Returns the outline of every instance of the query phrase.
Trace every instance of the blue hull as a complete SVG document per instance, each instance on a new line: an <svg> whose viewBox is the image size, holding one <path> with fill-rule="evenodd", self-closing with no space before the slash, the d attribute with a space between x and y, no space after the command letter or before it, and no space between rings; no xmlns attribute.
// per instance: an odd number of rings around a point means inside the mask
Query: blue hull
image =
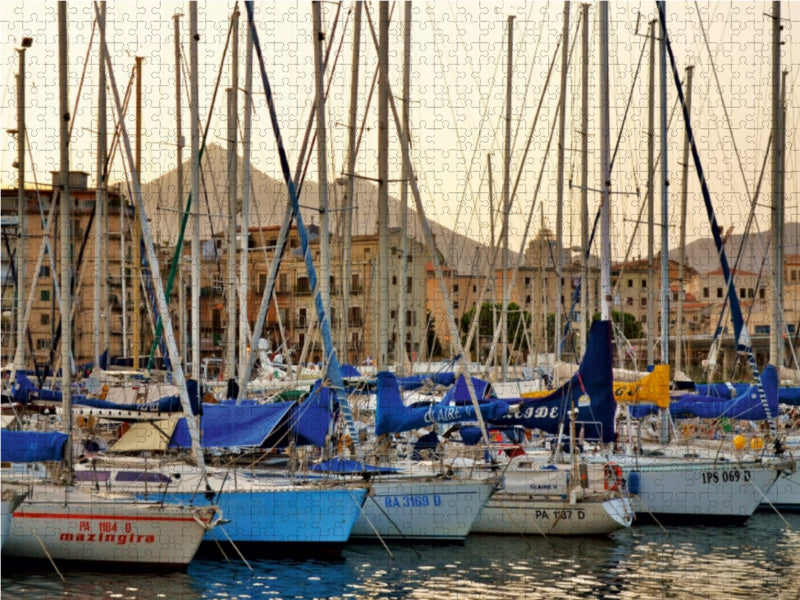
<svg viewBox="0 0 800 600"><path fill-rule="evenodd" d="M223 519L228 522L222 526L224 532L215 530L205 533L204 542L227 542L229 538L238 544L278 544L297 547L308 545L342 545L346 542L359 515L367 493L366 488L314 488L302 489L280 488L273 490L236 491L224 492L212 501L222 509ZM184 493L171 493L172 497L185 502L209 502L202 494Z"/></svg>

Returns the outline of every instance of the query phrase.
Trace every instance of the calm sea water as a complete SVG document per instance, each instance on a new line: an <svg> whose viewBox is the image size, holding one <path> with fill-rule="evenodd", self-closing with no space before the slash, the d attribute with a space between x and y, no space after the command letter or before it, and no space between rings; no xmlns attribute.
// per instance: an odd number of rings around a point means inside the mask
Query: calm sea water
<svg viewBox="0 0 800 600"><path fill-rule="evenodd" d="M348 545L342 562L252 560L253 573L241 563L194 561L186 573L161 575L65 573L66 583L44 568L34 572L1 572L3 598L146 599L155 598L178 599L388 599L403 598L449 600L620 598L624 599L767 598L771 600L800 600L800 515L786 515L788 526L775 514L758 513L743 527L713 528L668 528L666 532L655 526L636 527L603 539L514 538L471 535L464 545L391 547L392 556L380 545Z"/></svg>

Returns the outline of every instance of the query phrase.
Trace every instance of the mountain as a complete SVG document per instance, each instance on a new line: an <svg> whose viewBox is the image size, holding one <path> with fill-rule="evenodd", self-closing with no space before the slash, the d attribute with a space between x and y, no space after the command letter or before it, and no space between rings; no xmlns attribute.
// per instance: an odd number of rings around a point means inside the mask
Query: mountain
<svg viewBox="0 0 800 600"><path fill-rule="evenodd" d="M190 161L183 164L183 201L177 198L177 168L141 186L151 224L152 235L159 244L173 245L177 242L182 214L191 186ZM201 239L209 239L212 235L224 233L227 221L227 150L216 144L209 144L203 156L201 174ZM283 181L275 179L253 168L251 172L252 184L249 227L280 226L289 195ZM449 267L461 273L479 273L489 253L486 246L433 221L428 221L438 249ZM373 235L377 230L378 187L372 183L361 179L355 179L355 209L352 219L353 235ZM304 225L319 224L318 197L318 183L307 179L302 187L299 200ZM330 229L332 234L339 232L344 216L342 211L336 210L342 203L344 187L329 183ZM409 206L409 235L424 244L424 235L414 210ZM400 226L401 206L399 199L389 196L390 227ZM242 161L240 157L239 164L241 182ZM187 241L190 235L190 229L185 234ZM409 205L414 203L409 193Z"/></svg>
<svg viewBox="0 0 800 600"><path fill-rule="evenodd" d="M768 267L772 250L770 243L771 231L752 233L746 238L741 234L730 234L725 244L725 250L729 264L733 268L741 248L741 256L736 269L757 273L761 271L764 277L769 277ZM716 248L712 238L705 238L686 244L686 263L701 273L712 271L721 268ZM783 247L785 255L800 255L800 223L793 222L784 224L784 242ZM673 247L670 251L670 258L678 260L678 249Z"/></svg>

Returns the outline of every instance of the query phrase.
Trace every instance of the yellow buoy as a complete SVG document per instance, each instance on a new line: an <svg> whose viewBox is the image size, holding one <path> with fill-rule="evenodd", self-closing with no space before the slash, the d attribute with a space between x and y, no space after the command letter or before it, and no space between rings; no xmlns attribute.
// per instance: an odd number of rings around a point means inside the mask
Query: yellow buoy
<svg viewBox="0 0 800 600"><path fill-rule="evenodd" d="M736 450L741 450L745 447L746 443L746 441L745 437L741 435L736 435L733 440L733 444Z"/></svg>
<svg viewBox="0 0 800 600"><path fill-rule="evenodd" d="M755 437L751 439L750 443L753 450L758 450L756 451L763 449L764 443L763 439L760 437Z"/></svg>

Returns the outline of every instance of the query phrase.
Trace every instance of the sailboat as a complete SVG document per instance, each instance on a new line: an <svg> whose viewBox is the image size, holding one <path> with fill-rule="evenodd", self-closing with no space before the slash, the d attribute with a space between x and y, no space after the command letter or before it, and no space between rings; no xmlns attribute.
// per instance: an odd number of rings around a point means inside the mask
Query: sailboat
<svg viewBox="0 0 800 600"><path fill-rule="evenodd" d="M221 513L216 506L199 507L155 501L145 501L129 496L63 485L56 480L43 478L23 466L14 470L13 465L28 465L32 463L61 463L65 458L64 449L69 436L59 432L19 432L2 429L2 461L12 465L3 475L5 512L5 494L13 492L13 516L3 548L4 558L48 559L59 564L63 562L88 564L97 567L130 567L163 570L184 570L199 548L203 535L218 523Z"/></svg>

